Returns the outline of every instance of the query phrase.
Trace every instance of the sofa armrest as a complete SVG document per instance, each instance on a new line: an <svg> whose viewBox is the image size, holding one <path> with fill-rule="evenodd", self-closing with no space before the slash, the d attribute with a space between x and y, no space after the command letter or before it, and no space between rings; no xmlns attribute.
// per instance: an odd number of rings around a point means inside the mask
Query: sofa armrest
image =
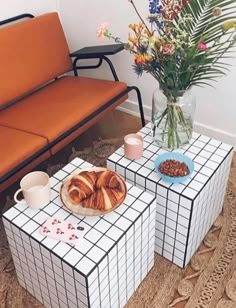
<svg viewBox="0 0 236 308"><path fill-rule="evenodd" d="M113 55L119 52L124 49L124 45L122 44L114 44L110 45L102 45L85 47L74 52L70 54L70 57L77 57L80 59L99 58L103 56L109 55Z"/></svg>
<svg viewBox="0 0 236 308"><path fill-rule="evenodd" d="M79 76L77 71L81 69L92 69L100 67L104 59L107 62L110 68L114 78L117 82L119 80L113 65L111 61L107 56L108 55L113 55L123 50L125 45L121 44L112 44L110 45L101 45L95 46L85 47L74 52L70 54L70 57L74 58L73 61L73 69L75 76ZM99 60L98 64L94 65L84 66L77 66L77 62L80 60L84 60L85 59L97 59Z"/></svg>

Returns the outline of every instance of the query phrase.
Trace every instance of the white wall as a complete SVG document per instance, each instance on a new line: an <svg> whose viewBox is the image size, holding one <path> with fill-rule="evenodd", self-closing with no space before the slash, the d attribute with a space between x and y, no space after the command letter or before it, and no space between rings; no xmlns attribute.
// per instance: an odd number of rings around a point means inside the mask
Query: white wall
<svg viewBox="0 0 236 308"><path fill-rule="evenodd" d="M98 25L105 21L110 23L110 29L113 34L121 37L123 41L127 41L128 28L128 24L139 21L128 0L111 1L103 0L96 1L74 0L59 0L61 17L71 51L86 46L90 46L98 44L109 44L114 42L107 39L98 42L95 32ZM195 121L196 130L214 137L219 138L236 146L236 93L235 88L236 82L236 60L231 60L232 67L227 77L220 78L218 82L214 84L215 89L207 88L204 89L198 88L195 91L197 99L197 107ZM150 116L151 106L151 95L156 86L156 81L152 77L146 74L139 79L132 70L132 56L125 51L122 52L112 57L120 79L125 81L129 84L137 85L141 89L146 114ZM148 1L136 0L137 6L144 17L148 14ZM129 103L124 105L124 108L128 108L128 112L133 112L138 110L132 102L136 100L135 95L131 95ZM96 76L111 78L109 70L103 69L96 73Z"/></svg>
<svg viewBox="0 0 236 308"><path fill-rule="evenodd" d="M38 15L44 13L57 10L57 6L58 0L7 0L5 0L0 1L0 20L1 20L17 15L24 13L30 13L34 15Z"/></svg>

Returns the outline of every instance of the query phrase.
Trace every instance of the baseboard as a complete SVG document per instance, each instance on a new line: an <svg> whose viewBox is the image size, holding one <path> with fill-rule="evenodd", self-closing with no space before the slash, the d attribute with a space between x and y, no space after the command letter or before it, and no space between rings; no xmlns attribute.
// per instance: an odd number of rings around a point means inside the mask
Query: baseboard
<svg viewBox="0 0 236 308"><path fill-rule="evenodd" d="M234 146L235 150L236 150L236 135L223 130L218 129L214 127L203 124L198 122L194 122L194 130L197 132L222 141L233 146Z"/></svg>
<svg viewBox="0 0 236 308"><path fill-rule="evenodd" d="M117 109L132 115L139 117L140 115L139 110L138 103L135 102L130 100L126 100L124 103L117 107ZM143 105L144 112L145 116L145 120L151 121L151 108L148 106Z"/></svg>
<svg viewBox="0 0 236 308"><path fill-rule="evenodd" d="M199 122L194 122L194 130L197 132L222 141L231 145L236 149L236 135L223 130L218 129L214 127L203 124ZM128 100L116 108L122 111L139 117L139 110L138 105L135 101ZM143 106L145 115L145 119L150 121L151 119L151 107L149 106L145 106L146 105Z"/></svg>

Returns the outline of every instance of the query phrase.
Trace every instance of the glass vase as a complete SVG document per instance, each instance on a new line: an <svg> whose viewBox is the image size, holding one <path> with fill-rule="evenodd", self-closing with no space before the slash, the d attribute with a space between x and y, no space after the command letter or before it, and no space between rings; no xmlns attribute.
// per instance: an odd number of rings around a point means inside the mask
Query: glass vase
<svg viewBox="0 0 236 308"><path fill-rule="evenodd" d="M153 93L152 106L152 133L154 141L158 146L165 148L171 149L175 149L179 148L183 145L188 143L191 138L193 129L193 118L196 104L195 97L191 89L184 91L179 91L177 96L174 102L169 100L165 95L161 89L157 88Z"/></svg>

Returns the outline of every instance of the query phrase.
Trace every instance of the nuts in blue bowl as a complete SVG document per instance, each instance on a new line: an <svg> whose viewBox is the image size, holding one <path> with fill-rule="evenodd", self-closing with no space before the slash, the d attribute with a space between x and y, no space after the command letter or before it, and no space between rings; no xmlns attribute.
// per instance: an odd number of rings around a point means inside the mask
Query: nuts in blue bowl
<svg viewBox="0 0 236 308"><path fill-rule="evenodd" d="M181 153L172 152L168 152L163 154L162 154L156 158L155 163L155 167L156 171L161 178L167 182L172 183L178 183L183 182L189 178L194 169L194 164L192 160L186 155L181 154Z"/></svg>

